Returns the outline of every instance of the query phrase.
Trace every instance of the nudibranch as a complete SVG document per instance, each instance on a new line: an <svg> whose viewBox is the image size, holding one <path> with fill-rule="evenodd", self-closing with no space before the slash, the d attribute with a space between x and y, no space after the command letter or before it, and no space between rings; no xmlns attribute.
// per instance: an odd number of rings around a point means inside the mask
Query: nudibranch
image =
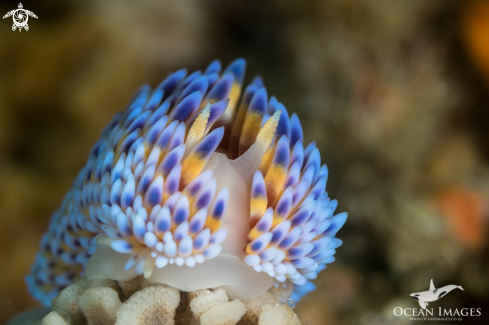
<svg viewBox="0 0 489 325"><path fill-rule="evenodd" d="M294 301L315 288L312 281L334 258L335 249L343 243L334 236L346 221L347 213L334 214L337 204L325 191L328 174L327 165L321 165L320 154L314 142L304 148L302 127L296 114L289 115L285 107L274 96L269 99L261 78L255 77L241 95L246 63L244 59L236 59L221 73L220 61L213 61L204 72L197 71L187 75L186 70L180 70L170 75L153 90L144 85L136 94L126 110L117 114L104 130L59 208L52 216L48 230L44 235L30 275L26 279L30 292L46 306L65 287L84 274L90 279L107 278L122 281L142 275L152 283L164 283L183 291L191 291L207 288L224 288L229 295L244 300L251 299L272 288Z"/></svg>

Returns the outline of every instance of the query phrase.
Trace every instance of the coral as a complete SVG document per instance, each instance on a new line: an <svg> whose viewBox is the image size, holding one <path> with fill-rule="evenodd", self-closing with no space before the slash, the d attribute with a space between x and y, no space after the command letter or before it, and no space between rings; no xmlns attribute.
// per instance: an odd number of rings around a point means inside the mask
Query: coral
<svg viewBox="0 0 489 325"><path fill-rule="evenodd" d="M159 284L147 287L133 294L117 311L117 325L159 324L172 325L174 324L175 311L180 301L180 295L178 290L164 285Z"/></svg>
<svg viewBox="0 0 489 325"><path fill-rule="evenodd" d="M242 317L242 322L246 324L257 324L259 320L260 315L262 312L264 307L268 305L274 305L277 303L277 299L268 291L253 299L246 302L246 314Z"/></svg>
<svg viewBox="0 0 489 325"><path fill-rule="evenodd" d="M281 303L268 291L253 299L245 302L235 299L231 301L224 290L202 290L191 292L187 294L169 286L162 284L151 285L141 276L129 281L111 282L113 281L99 281L100 286L90 287L91 282L83 277L63 290L55 300L56 309L42 319L41 324L46 325L68 324L111 325L145 325L154 324L177 325L259 325L301 325L300 320L290 307ZM58 306L66 306L62 310ZM117 290L114 291L114 282Z"/></svg>
<svg viewBox="0 0 489 325"><path fill-rule="evenodd" d="M119 281L118 284L121 291L124 297L128 297L132 296L135 292L143 289L151 285L144 277L136 277L136 278L126 281Z"/></svg>
<svg viewBox="0 0 489 325"><path fill-rule="evenodd" d="M276 304L273 306L266 306L270 308L264 308L262 313L260 315L258 325L300 325L301 323L297 316L289 306Z"/></svg>
<svg viewBox="0 0 489 325"><path fill-rule="evenodd" d="M200 318L200 325L233 325L237 323L246 312L246 305L236 298L235 300L214 306L202 314Z"/></svg>
<svg viewBox="0 0 489 325"><path fill-rule="evenodd" d="M82 277L76 281L71 285L62 290L58 296L52 301L53 310L62 317L66 318L68 322L72 323L76 323L81 321L84 317L78 306L77 301L77 297L81 295L88 287L89 281L86 277Z"/></svg>
<svg viewBox="0 0 489 325"><path fill-rule="evenodd" d="M69 323L61 316L55 311L52 311L42 319L41 324L42 325L68 325Z"/></svg>
<svg viewBox="0 0 489 325"><path fill-rule="evenodd" d="M220 289L215 291L205 290L200 290L196 292L191 293L191 297L190 308L193 314L197 321L199 321L201 316L207 311L216 305L220 305L228 302L228 298L224 290Z"/></svg>
<svg viewBox="0 0 489 325"><path fill-rule="evenodd" d="M89 324L96 324L96 319L106 314L116 316L112 311L120 303L118 293L119 287L115 281L109 279L93 280L89 280L85 277L81 277L71 285L62 290L58 296L53 299L53 310L59 315L64 317L71 323L80 323L85 318L89 319ZM92 323L92 316L95 317Z"/></svg>
<svg viewBox="0 0 489 325"><path fill-rule="evenodd" d="M299 319L292 309L287 305L278 301L276 297L271 293L272 289L269 291L265 292L260 296L246 302L246 312L239 325L251 325L256 324L265 325L300 325L301 323Z"/></svg>
<svg viewBox="0 0 489 325"><path fill-rule="evenodd" d="M99 287L97 288L90 288L83 292L76 300L79 308L87 320L89 325L104 324L114 324L116 320L116 312L121 304L117 292L111 288L105 287Z"/></svg>

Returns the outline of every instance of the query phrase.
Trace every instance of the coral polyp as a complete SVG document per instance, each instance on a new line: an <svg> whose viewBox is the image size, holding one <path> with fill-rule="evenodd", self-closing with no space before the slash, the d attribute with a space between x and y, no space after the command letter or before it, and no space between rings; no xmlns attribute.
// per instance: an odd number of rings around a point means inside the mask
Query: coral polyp
<svg viewBox="0 0 489 325"><path fill-rule="evenodd" d="M272 287L277 296L299 300L302 295L314 289L312 282L328 263L334 262L335 249L343 243L335 236L346 220L346 213L334 214L337 204L325 191L328 173L314 142L304 148L302 127L296 114L289 115L285 107L274 97L269 98L261 79L256 77L241 95L246 62L238 58L221 73L220 61L213 61L204 72L197 71L188 75L184 69L170 75L153 90L145 85L137 92L127 109L117 114L105 129L60 207L51 218L49 229L42 237L40 250L27 281L30 292L47 307L53 298L76 278L85 275L89 279L111 279L124 282L142 274L150 283L163 283L183 291L192 291L211 288L224 288L229 296L245 300L255 298Z"/></svg>

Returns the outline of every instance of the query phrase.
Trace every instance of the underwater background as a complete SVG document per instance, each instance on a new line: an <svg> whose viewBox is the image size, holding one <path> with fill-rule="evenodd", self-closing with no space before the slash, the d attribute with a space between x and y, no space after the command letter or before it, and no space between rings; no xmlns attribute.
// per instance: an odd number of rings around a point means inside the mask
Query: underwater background
<svg viewBox="0 0 489 325"><path fill-rule="evenodd" d="M217 57L225 66L238 56L248 60L246 85L257 72L263 77L268 90L301 119L306 144L315 139L330 173L326 191L340 202L338 211L348 211L349 219L338 235L345 243L338 250L335 261L315 281L318 289L304 298L295 310L305 324L409 324L409 317L395 317L393 308L420 308L408 294L427 290L432 278L436 287L452 284L461 285L466 291L455 291L429 307L482 308L482 317L467 317L460 323L489 324L489 123L489 2L482 0L453 1L439 0L314 0L228 1L224 0L110 1L49 1L23 1L24 8L33 11L39 18L29 18L30 31L11 32L12 19L0 20L0 324L19 312L39 305L28 295L24 281L51 214L59 205L102 130L116 112L125 108L134 92L145 82L155 86L170 72L184 67L195 71ZM0 14L18 7L18 1L1 1Z"/></svg>

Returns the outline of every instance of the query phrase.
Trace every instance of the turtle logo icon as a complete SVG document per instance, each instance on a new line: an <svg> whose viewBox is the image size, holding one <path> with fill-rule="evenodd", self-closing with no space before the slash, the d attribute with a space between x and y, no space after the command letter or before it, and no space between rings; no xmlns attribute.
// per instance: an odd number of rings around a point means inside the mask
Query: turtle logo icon
<svg viewBox="0 0 489 325"><path fill-rule="evenodd" d="M23 9L23 5L19 2L18 8L11 11L10 11L3 16L3 19L12 16L13 20L12 31L16 31L17 27L20 33L23 27L27 32L29 29L29 27L27 23L28 21L28 17L30 16L37 19L39 17L32 12L28 10Z"/></svg>

